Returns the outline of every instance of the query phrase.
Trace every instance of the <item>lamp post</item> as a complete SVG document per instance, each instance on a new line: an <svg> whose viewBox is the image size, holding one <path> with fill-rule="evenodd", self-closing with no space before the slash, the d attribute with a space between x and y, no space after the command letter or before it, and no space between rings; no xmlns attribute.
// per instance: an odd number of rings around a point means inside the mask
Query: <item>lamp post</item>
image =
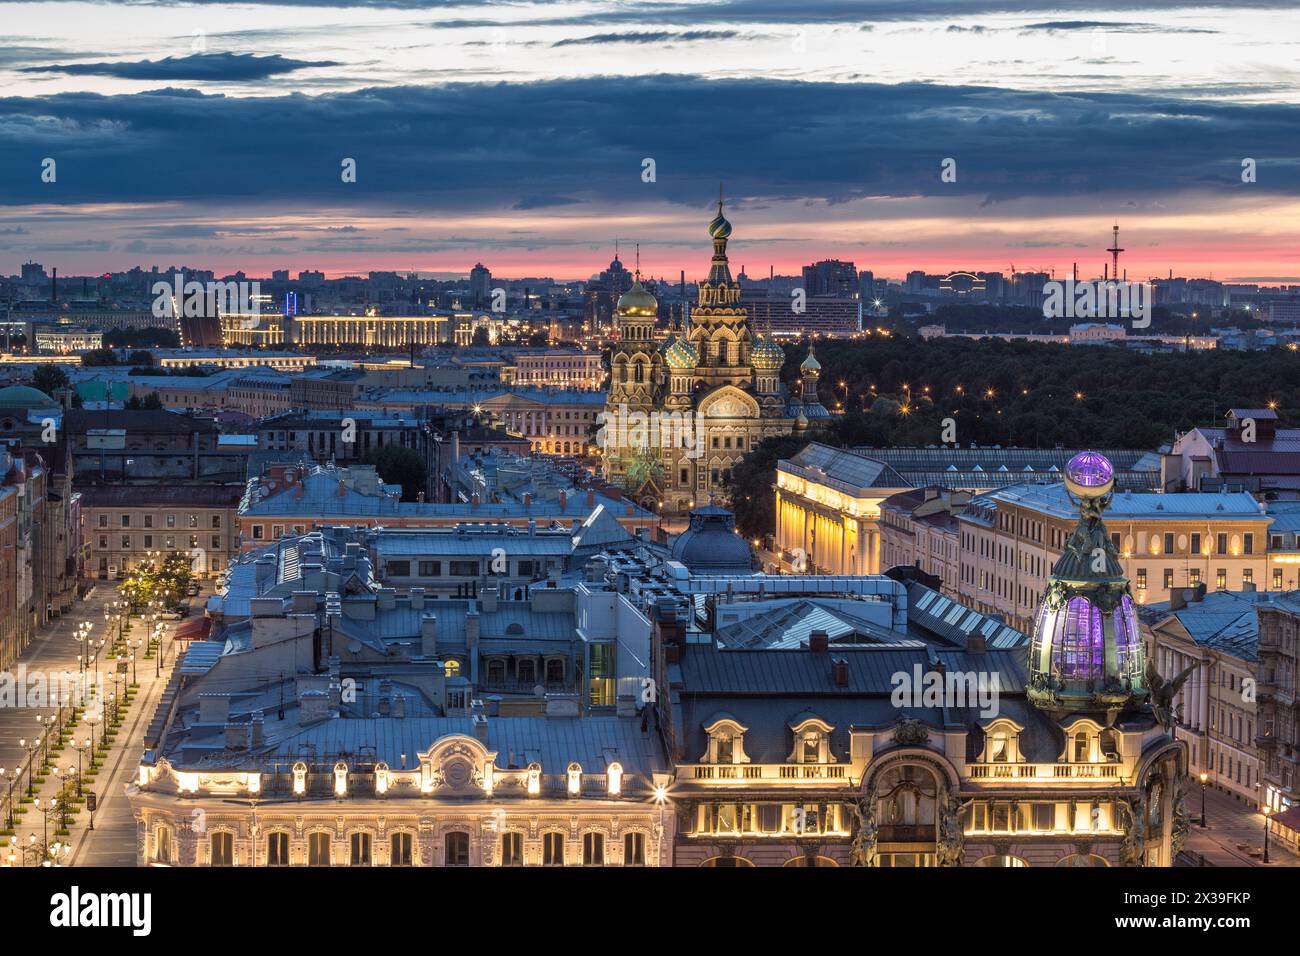
<svg viewBox="0 0 1300 956"><path fill-rule="evenodd" d="M29 741L25 738L20 738L19 742L21 747L28 751L28 764L27 768L28 782L27 795L30 799L33 795L33 788L32 773L35 753L39 746L38 742L34 739Z"/></svg>
<svg viewBox="0 0 1300 956"><path fill-rule="evenodd" d="M59 807L59 802L56 797L43 800L39 797L34 799L34 808L43 814L43 828L42 841L43 845L48 846L48 821L50 814L54 813Z"/></svg>
<svg viewBox="0 0 1300 956"><path fill-rule="evenodd" d="M9 777L8 784L7 819L6 829L12 829L14 825L13 820L13 791L16 780L20 772L20 768L15 768L14 774ZM5 777L5 769L0 766L0 781L3 781Z"/></svg>
<svg viewBox="0 0 1300 956"><path fill-rule="evenodd" d="M77 794L79 798L83 795L82 781L83 773L83 760L84 754L92 745L92 738L87 737L79 745L74 738L73 745L78 753L77 784Z"/></svg>
<svg viewBox="0 0 1300 956"><path fill-rule="evenodd" d="M1200 826L1207 829L1206 810L1206 788L1208 777L1208 773L1202 771L1199 776L1201 785L1201 815Z"/></svg>
<svg viewBox="0 0 1300 956"><path fill-rule="evenodd" d="M137 638L134 642L128 641L131 651L131 659L132 675L131 682L133 685L137 683L137 670L136 665L137 657L137 653L142 643L142 639Z"/></svg>
<svg viewBox="0 0 1300 956"><path fill-rule="evenodd" d="M1272 811L1272 807L1266 804L1262 809L1264 825L1263 855L1262 860L1264 864L1270 863L1269 854L1269 819Z"/></svg>
<svg viewBox="0 0 1300 956"><path fill-rule="evenodd" d="M15 865L15 861L18 859L17 848L17 835L9 836L8 851L5 858L7 866L11 868Z"/></svg>

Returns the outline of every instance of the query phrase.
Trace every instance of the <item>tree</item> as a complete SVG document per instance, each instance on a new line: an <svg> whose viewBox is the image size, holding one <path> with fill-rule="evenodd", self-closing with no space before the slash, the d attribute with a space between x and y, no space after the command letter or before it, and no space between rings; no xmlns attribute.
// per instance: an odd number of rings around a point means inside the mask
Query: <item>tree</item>
<svg viewBox="0 0 1300 956"><path fill-rule="evenodd" d="M134 366L153 366L155 363L154 357L152 353L144 350L137 350L129 353L126 364Z"/></svg>
<svg viewBox="0 0 1300 956"><path fill-rule="evenodd" d="M82 355L82 365L85 367L108 366L120 364L116 354L110 347L86 351Z"/></svg>
<svg viewBox="0 0 1300 956"><path fill-rule="evenodd" d="M365 458L366 463L374 465L381 479L387 484L399 484L402 488L402 501L417 501L420 493L425 491L427 483L427 470L423 458L414 449L391 444L376 448L372 448Z"/></svg>
<svg viewBox="0 0 1300 956"><path fill-rule="evenodd" d="M471 343L474 346L490 346L490 341L489 334L486 326L478 326L474 331Z"/></svg>
<svg viewBox="0 0 1300 956"><path fill-rule="evenodd" d="M71 382L67 373L61 366L50 363L37 366L33 373L32 380L32 387L49 395L53 396L57 391L67 388Z"/></svg>

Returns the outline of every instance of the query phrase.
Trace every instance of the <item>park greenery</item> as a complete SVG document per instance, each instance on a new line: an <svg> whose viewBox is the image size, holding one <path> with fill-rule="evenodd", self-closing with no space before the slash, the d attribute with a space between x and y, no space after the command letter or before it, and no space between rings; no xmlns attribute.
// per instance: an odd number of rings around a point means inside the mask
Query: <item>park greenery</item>
<svg viewBox="0 0 1300 956"><path fill-rule="evenodd" d="M1194 426L1220 426L1229 407L1274 408L1282 426L1300 426L1300 354L1286 347L1256 352L1219 350L1149 353L1099 346L1071 346L998 340L936 339L927 342L911 336L897 334L858 340L821 340L814 345L822 370L818 385L819 400L835 415L823 428L812 427L805 435L767 439L731 470L729 490L739 529L748 538L772 533L773 492L776 463L814 440L838 447L918 447L942 445L946 430L957 445L1158 449ZM807 343L786 347L785 379L793 396L801 393L800 364L807 353Z"/></svg>
<svg viewBox="0 0 1300 956"><path fill-rule="evenodd" d="M172 552L157 562L148 562L131 572L118 588L122 599L128 603L133 611L158 603L162 607L171 610L177 609L185 598L193 576L190 557L178 552Z"/></svg>

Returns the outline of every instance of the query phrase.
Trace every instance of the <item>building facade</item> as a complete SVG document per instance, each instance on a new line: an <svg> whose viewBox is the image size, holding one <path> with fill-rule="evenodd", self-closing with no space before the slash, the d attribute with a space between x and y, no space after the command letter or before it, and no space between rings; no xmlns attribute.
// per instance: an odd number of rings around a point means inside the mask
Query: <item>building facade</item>
<svg viewBox="0 0 1300 956"><path fill-rule="evenodd" d="M714 251L708 278L699 284L697 301L684 328L660 344L656 340L657 300L642 286L639 275L614 308L614 343L610 352L610 384L599 436L606 476L624 486L644 506L682 515L713 497L723 498L730 469L764 438L807 427L809 419L827 416L816 395L820 366L810 352L804 364L804 394L792 403L780 378L785 355L776 343L753 334L749 315L741 300L741 288L731 275L726 249L732 230L719 201L718 214L708 225Z"/></svg>

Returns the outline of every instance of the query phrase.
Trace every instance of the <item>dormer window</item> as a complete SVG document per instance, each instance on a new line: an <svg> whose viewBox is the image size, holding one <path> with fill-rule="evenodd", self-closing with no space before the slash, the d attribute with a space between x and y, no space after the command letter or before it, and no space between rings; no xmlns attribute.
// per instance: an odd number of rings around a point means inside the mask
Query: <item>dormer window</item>
<svg viewBox="0 0 1300 956"><path fill-rule="evenodd" d="M1108 737L1103 733L1106 729L1094 721L1081 717L1064 727L1066 744L1062 760L1073 763L1099 763L1108 759L1101 753L1109 740L1113 748L1113 734Z"/></svg>
<svg viewBox="0 0 1300 956"><path fill-rule="evenodd" d="M814 715L805 712L790 723L794 741L794 748L788 760L793 763L808 764L819 764L834 763L835 759L830 746L830 736L834 727Z"/></svg>
<svg viewBox="0 0 1300 956"><path fill-rule="evenodd" d="M1023 728L1009 719L1000 719L992 722L985 729L984 751L981 755L981 763L1015 763L1023 761L1023 757L1019 750L1019 736Z"/></svg>
<svg viewBox="0 0 1300 956"><path fill-rule="evenodd" d="M744 752L744 736L748 728L726 715L719 715L703 728L708 736L708 747L701 759L702 763L723 764L749 763L750 759Z"/></svg>

